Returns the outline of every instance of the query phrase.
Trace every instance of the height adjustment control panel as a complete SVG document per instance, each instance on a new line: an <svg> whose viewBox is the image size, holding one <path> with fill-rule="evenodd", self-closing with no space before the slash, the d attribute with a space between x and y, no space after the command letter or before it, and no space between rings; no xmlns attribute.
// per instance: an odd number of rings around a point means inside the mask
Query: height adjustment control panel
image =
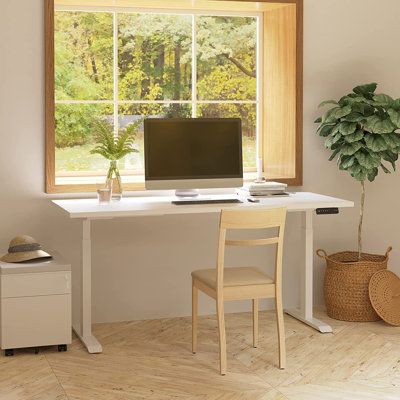
<svg viewBox="0 0 400 400"><path fill-rule="evenodd" d="M319 215L335 214L339 214L339 209L336 207L327 207L325 208L317 208L316 210L316 214Z"/></svg>

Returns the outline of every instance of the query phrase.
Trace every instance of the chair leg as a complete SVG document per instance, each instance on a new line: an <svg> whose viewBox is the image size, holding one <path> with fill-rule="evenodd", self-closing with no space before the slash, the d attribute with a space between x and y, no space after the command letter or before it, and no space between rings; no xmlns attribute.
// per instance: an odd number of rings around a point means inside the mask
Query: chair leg
<svg viewBox="0 0 400 400"><path fill-rule="evenodd" d="M225 331L224 308L224 304L222 299L217 299L217 317L218 321L219 339L220 361L220 371L221 375L225 375L227 366L226 353L226 335Z"/></svg>
<svg viewBox="0 0 400 400"><path fill-rule="evenodd" d="M284 324L284 318L282 300L282 295L280 291L277 291L275 300L277 319L278 336L279 348L279 369L285 369L286 361L285 335Z"/></svg>
<svg viewBox="0 0 400 400"><path fill-rule="evenodd" d="M198 291L197 287L194 286L194 280L192 280L192 352L194 355L197 351L197 324L198 304Z"/></svg>
<svg viewBox="0 0 400 400"><path fill-rule="evenodd" d="M258 319L259 315L259 308L258 299L252 299L253 320L253 346L255 349L258 345L259 327Z"/></svg>

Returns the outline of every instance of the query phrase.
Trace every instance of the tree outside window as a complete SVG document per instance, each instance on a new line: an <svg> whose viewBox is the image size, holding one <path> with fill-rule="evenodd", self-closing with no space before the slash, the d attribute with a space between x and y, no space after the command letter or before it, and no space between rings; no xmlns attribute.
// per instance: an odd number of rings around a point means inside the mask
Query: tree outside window
<svg viewBox="0 0 400 400"><path fill-rule="evenodd" d="M167 117L238 117L242 119L243 131L243 153L245 170L255 170L258 102L257 93L257 17L181 14L126 13L115 12L66 11L56 10L55 15L55 86L56 108L56 177L94 175L105 175L106 163L98 156L89 154L94 145L93 126L98 119L105 119L114 124L115 132L144 116ZM141 128L136 143L139 152L126 157L121 164L123 175L143 176L143 132Z"/></svg>

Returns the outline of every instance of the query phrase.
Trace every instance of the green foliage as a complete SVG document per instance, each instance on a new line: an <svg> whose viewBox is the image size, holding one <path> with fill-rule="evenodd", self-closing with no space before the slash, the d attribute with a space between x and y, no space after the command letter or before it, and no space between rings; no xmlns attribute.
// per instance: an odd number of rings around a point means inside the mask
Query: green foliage
<svg viewBox="0 0 400 400"><path fill-rule="evenodd" d="M95 104L56 104L55 121L55 129L56 127L55 143L57 148L62 148L93 143L93 135L92 133L94 126L98 120L108 113L109 114L113 112L111 107Z"/></svg>
<svg viewBox="0 0 400 400"><path fill-rule="evenodd" d="M138 150L133 147L135 137L135 133L138 127L141 123L141 121L136 122L129 125L124 129L120 131L117 137L115 137L112 125L105 121L97 121L95 125L97 140L97 145L91 152L91 154L98 154L111 161L116 161L133 152L138 152Z"/></svg>
<svg viewBox="0 0 400 400"><path fill-rule="evenodd" d="M57 11L55 15L55 96L56 100L113 100L113 77L112 68L113 64L112 17L110 13L71 12ZM57 104L55 117L56 127L55 143L57 148L62 149L67 147L80 146L93 143L93 128L97 121L107 115L113 115L113 107L103 107L96 104Z"/></svg>
<svg viewBox="0 0 400 400"><path fill-rule="evenodd" d="M374 94L378 84L372 83L355 87L352 93L345 95L337 102L333 100L325 101L319 106L334 105L319 118L315 122L319 124L317 133L325 139L325 147L331 151L330 161L336 158L339 169L347 171L354 179L362 182L366 180L373 181L381 168L386 173L391 173L385 162L389 163L394 171L400 149L400 135L397 131L400 127L400 99L395 100L386 94Z"/></svg>
<svg viewBox="0 0 400 400"><path fill-rule="evenodd" d="M80 154L94 143L95 126L101 120L111 120L115 111L120 117L139 116L192 117L191 104L168 104L152 103L151 100L181 100L190 101L192 97L192 18L188 15L129 13L118 13L118 96L120 101L129 100L146 101L140 104L119 103L117 111L113 108L113 14L108 12L55 11L55 102L62 100L110 101L110 104L56 104L56 148L64 155L67 148L78 147L71 152ZM225 16L199 16L196 20L197 54L197 100L228 100L242 101L256 100L256 19L251 17ZM254 143L252 150L244 153L249 155L244 164L254 167L255 157L249 158L255 150L256 107L252 104L231 104L199 103L194 113L199 117L240 117L243 121L243 135L249 139L247 143ZM139 165L137 156L128 167L134 168ZM87 164L81 156L80 164L82 171ZM56 163L57 168L66 163ZM70 169L73 161L67 162Z"/></svg>
<svg viewBox="0 0 400 400"><path fill-rule="evenodd" d="M242 126L243 132L247 133L243 136L255 140L256 134L256 106L253 104L237 104L239 103L231 104L202 104L204 103L198 105L198 116L208 118L229 118L227 117L242 118ZM254 161L254 159L248 161Z"/></svg>
<svg viewBox="0 0 400 400"><path fill-rule="evenodd" d="M118 17L118 36L119 100L191 100L191 72L192 56L191 51L192 29L190 16L129 13L120 13ZM55 15L55 48L56 100L113 100L113 78L112 74L113 56L113 33L112 14L104 12L77 12L57 11ZM256 22L254 18L246 17L215 17L197 16L197 57L198 95L200 100L256 100Z"/></svg>
<svg viewBox="0 0 400 400"><path fill-rule="evenodd" d="M112 14L100 12L74 12L56 11L55 16L55 92L56 100L112 100L113 96L113 23Z"/></svg>
<svg viewBox="0 0 400 400"><path fill-rule="evenodd" d="M120 70L119 91L119 99L124 100L189 100L191 95L190 91L191 69L191 18L187 15L136 14L124 13L118 15L119 27L119 47L118 62Z"/></svg>
<svg viewBox="0 0 400 400"><path fill-rule="evenodd" d="M229 17L203 16L197 18L197 43L198 95L201 100L254 100L256 96L256 23L255 18L237 17Z"/></svg>

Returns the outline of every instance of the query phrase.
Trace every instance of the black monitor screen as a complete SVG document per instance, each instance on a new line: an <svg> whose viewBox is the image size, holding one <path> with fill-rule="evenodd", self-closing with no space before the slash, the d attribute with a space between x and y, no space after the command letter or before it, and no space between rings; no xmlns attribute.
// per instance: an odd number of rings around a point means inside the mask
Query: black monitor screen
<svg viewBox="0 0 400 400"><path fill-rule="evenodd" d="M162 119L150 118L145 120L144 127L145 162L145 180L207 179L220 178L239 178L243 177L241 123L241 119Z"/></svg>

